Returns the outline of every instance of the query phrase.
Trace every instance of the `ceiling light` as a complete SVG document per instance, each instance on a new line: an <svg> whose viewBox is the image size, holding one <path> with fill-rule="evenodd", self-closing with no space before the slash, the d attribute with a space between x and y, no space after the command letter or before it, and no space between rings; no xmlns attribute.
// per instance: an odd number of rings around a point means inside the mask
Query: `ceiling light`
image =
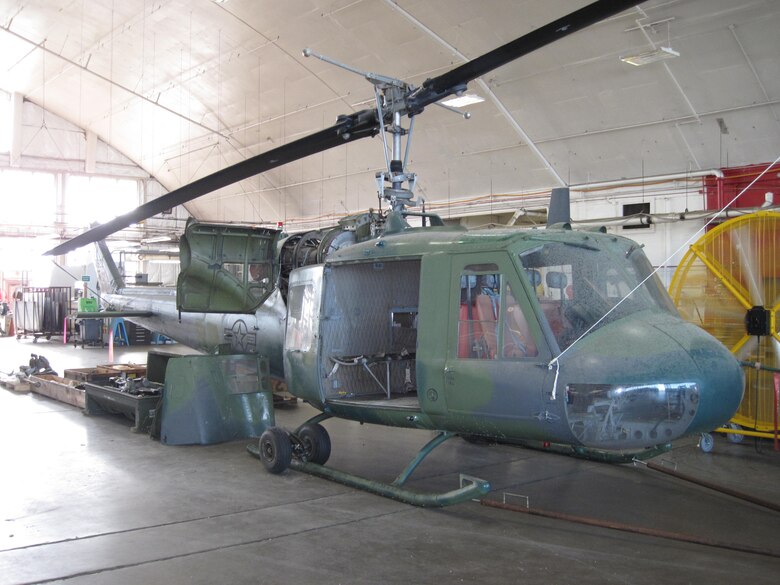
<svg viewBox="0 0 780 585"><path fill-rule="evenodd" d="M451 107L460 108L478 103L485 102L484 98L481 97L475 94L465 94L460 96L459 96L448 99L441 102L443 105Z"/></svg>
<svg viewBox="0 0 780 585"><path fill-rule="evenodd" d="M164 235L162 236L158 236L147 238L142 238L141 241L142 244L158 243L165 242L173 241L173 237L169 235Z"/></svg>
<svg viewBox="0 0 780 585"><path fill-rule="evenodd" d="M623 33L624 32L629 32L638 30L651 29L655 34L657 25L666 24L668 29L669 23L675 20L675 17L671 17L648 23L639 23L638 20L636 26L624 29Z"/></svg>
<svg viewBox="0 0 780 585"><path fill-rule="evenodd" d="M635 66L641 66L663 60L679 57L680 53L669 47L664 47L662 46L657 48L633 55L621 56L620 60Z"/></svg>

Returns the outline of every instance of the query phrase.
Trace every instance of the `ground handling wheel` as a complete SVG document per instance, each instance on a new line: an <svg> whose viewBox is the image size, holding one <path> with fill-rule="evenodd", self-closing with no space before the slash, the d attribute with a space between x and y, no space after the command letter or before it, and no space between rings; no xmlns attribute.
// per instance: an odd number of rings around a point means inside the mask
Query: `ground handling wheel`
<svg viewBox="0 0 780 585"><path fill-rule="evenodd" d="M705 453L709 453L713 451L714 445L714 437L712 433L702 433L699 441L698 445L701 451Z"/></svg>
<svg viewBox="0 0 780 585"><path fill-rule="evenodd" d="M306 423L298 430L297 434L303 452L301 458L308 462L324 465L329 458L331 451L331 443L330 438L326 430L322 425L315 423Z"/></svg>
<svg viewBox="0 0 780 585"><path fill-rule="evenodd" d="M261 436L259 440L259 457L266 469L273 474L278 474L289 468L292 458L292 445L288 432L279 427L269 427Z"/></svg>

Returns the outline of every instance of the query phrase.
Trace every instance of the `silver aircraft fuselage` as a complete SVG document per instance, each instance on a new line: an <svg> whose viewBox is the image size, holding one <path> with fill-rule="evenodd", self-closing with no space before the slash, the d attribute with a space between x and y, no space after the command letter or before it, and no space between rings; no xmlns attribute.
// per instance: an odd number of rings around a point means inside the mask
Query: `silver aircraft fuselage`
<svg viewBox="0 0 780 585"><path fill-rule="evenodd" d="M271 376L283 378L283 365L282 352L286 314L286 307L278 289L260 306L254 314L196 313L179 312L176 307L176 290L172 288L125 287L112 294L104 294L103 298L113 310L151 312L151 317L125 317L126 319L204 353L214 353L226 343L234 353L256 353L268 358Z"/></svg>

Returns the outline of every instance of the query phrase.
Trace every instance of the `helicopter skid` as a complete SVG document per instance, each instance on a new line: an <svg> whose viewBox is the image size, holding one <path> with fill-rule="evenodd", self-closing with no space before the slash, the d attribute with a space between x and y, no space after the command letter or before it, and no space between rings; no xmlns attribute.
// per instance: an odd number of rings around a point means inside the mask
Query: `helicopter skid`
<svg viewBox="0 0 780 585"><path fill-rule="evenodd" d="M438 446L455 435L448 432L440 432L423 447L391 484L384 483L322 465L296 457L290 461L289 467L293 469L371 493L420 507L443 507L464 502L486 494L491 490L490 482L468 475L460 474L461 487L446 492L434 493L417 492L404 488L405 483L423 460ZM262 460L259 445L251 444L246 447L248 452L255 457ZM329 418L329 414L322 414L307 422L317 422Z"/></svg>
<svg viewBox="0 0 780 585"><path fill-rule="evenodd" d="M469 476L461 475L461 483L466 484L459 488L448 492L434 493L415 492L398 485L384 483L314 463L295 460L291 464L291 468L312 475L365 491L412 505L422 507L442 507L460 503L477 498L488 493L492 487L487 481Z"/></svg>
<svg viewBox="0 0 780 585"><path fill-rule="evenodd" d="M523 447L565 455L588 460L614 464L622 464L647 460L667 452L671 450L671 443L659 445L642 450L620 451L609 451L574 445L568 445L545 442L524 440L511 442Z"/></svg>

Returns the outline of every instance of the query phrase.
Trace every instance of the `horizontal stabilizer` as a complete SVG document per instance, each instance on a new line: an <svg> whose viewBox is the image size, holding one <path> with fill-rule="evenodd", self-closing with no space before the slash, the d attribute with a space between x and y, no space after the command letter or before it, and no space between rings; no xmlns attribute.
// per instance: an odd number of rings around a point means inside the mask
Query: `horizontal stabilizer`
<svg viewBox="0 0 780 585"><path fill-rule="evenodd" d="M98 319L144 317L150 317L154 316L154 313L150 311L102 311L98 312L78 312L73 316L77 319Z"/></svg>

